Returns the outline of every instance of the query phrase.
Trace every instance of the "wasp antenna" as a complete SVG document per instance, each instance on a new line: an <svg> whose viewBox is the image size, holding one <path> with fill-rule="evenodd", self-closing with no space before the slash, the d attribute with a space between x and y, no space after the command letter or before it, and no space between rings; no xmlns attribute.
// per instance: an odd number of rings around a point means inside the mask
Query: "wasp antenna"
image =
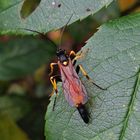
<svg viewBox="0 0 140 140"><path fill-rule="evenodd" d="M45 38L46 36L42 33L38 31L26 28L19 28L19 29L28 31L36 33L40 35Z"/></svg>
<svg viewBox="0 0 140 140"><path fill-rule="evenodd" d="M79 104L77 108L79 113L80 114L82 118L85 123L89 123L89 114L86 108L85 109L85 105L81 104Z"/></svg>
<svg viewBox="0 0 140 140"><path fill-rule="evenodd" d="M18 28L24 30L25 30L39 34L42 38L48 41L54 46L57 48L57 46L52 40L48 38L45 34L35 30L24 28Z"/></svg>
<svg viewBox="0 0 140 140"><path fill-rule="evenodd" d="M64 32L66 28L66 27L70 21L74 14L72 12L72 14L67 22L64 27L63 27L61 32L59 45L60 46L62 42L62 37Z"/></svg>

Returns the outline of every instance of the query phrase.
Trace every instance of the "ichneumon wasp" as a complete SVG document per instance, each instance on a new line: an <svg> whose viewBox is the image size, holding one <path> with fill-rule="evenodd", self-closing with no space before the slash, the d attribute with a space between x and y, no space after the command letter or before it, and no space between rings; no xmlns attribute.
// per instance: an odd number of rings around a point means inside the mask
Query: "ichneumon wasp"
<svg viewBox="0 0 140 140"><path fill-rule="evenodd" d="M76 55L74 51L71 51L69 55L67 54L65 50L59 49L58 50L56 54L58 59L58 62L56 63L50 63L51 71L50 75L53 73L53 69L54 65L58 65L60 72L61 75L57 75L51 76L50 77L50 80L54 88L56 95L58 94L57 85L57 81L62 81L62 85L64 94L66 99L70 106L75 106L78 110L78 111L82 118L85 123L88 123L89 121L89 114L85 106L86 102L87 104L88 98L87 93L85 88L78 75L80 69L82 73L82 74L96 86L101 89L104 90L106 89L104 89L93 82L91 78L87 75L86 71L83 69L82 65L77 65L75 70L74 65L76 64L76 60L80 57L81 57L81 54L77 55ZM54 110L55 103L56 101L56 97L55 99L53 109Z"/></svg>
<svg viewBox="0 0 140 140"><path fill-rule="evenodd" d="M85 123L89 123L89 119L90 117L89 113L86 108L85 105L87 103L88 99L87 91L86 91L85 87L80 79L78 75L78 74L81 69L82 74L96 86L101 89L104 90L106 90L95 83L92 80L88 75L82 66L83 65L77 65L76 68L74 67L78 58L79 58L82 56L82 52L81 54L77 54L73 51L70 52L70 54L67 54L65 50L64 50L59 47L56 53L58 61L56 62L58 63L51 63L50 65L51 71L49 75L50 76L50 80L53 86L55 92L53 92L53 94L56 93L55 100L54 99L53 111L55 106L57 95L58 95L57 82L62 82L63 91L66 99L70 106L75 107L76 107L80 115ZM24 29L30 31L35 32L41 35L41 37L47 40L52 43L56 47L57 45L51 40L46 36L44 34L37 31L32 30L28 29ZM59 67L60 75L53 75L54 67L56 65ZM72 16L71 16L69 20L62 30L62 33L64 32L65 28L69 22ZM62 38L62 34L61 35L61 40ZM60 39L60 43L61 45L61 41Z"/></svg>

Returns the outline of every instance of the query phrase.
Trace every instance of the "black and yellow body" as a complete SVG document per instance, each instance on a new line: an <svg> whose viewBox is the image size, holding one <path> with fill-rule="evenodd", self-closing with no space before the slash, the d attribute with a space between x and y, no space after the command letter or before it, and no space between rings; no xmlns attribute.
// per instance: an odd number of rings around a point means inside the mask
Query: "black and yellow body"
<svg viewBox="0 0 140 140"><path fill-rule="evenodd" d="M57 51L58 63L59 68L60 70L62 82L63 91L66 99L71 107L72 106L73 106L77 108L79 113L81 116L84 122L87 123L89 122L89 115L87 110L85 106L85 104L88 100L88 98L86 90L79 77L74 67L69 55L67 55L65 50L61 50L61 49ZM69 54L74 55L75 53L73 51Z"/></svg>

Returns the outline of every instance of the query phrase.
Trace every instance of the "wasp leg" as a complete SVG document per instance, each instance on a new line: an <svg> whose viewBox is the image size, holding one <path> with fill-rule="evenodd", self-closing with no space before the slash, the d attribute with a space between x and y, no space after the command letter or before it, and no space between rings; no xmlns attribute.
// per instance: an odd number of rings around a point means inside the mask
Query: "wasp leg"
<svg viewBox="0 0 140 140"><path fill-rule="evenodd" d="M50 64L51 72L49 74L50 77L53 73L54 67L54 65L59 65L56 63L52 63Z"/></svg>
<svg viewBox="0 0 140 140"><path fill-rule="evenodd" d="M77 60L75 60L71 63L73 63L73 66L75 66Z"/></svg>
<svg viewBox="0 0 140 140"><path fill-rule="evenodd" d="M76 73L79 74L79 73L80 68L78 64L76 67Z"/></svg>
<svg viewBox="0 0 140 140"><path fill-rule="evenodd" d="M56 79L58 81L62 81L60 75L54 75L56 76L52 76L51 75L50 80L53 86L54 90L56 94L53 105L53 110L54 112L55 103L56 105L56 100L58 93ZM51 97L54 93L53 91L51 94Z"/></svg>
<svg viewBox="0 0 140 140"><path fill-rule="evenodd" d="M72 54L75 58L76 54L74 51L71 51L69 55L70 56L72 56Z"/></svg>
<svg viewBox="0 0 140 140"><path fill-rule="evenodd" d="M108 90L105 88L103 88L98 85L88 76L87 72L83 69L82 65L77 65L76 70L76 71L78 74L80 69L82 73L88 80L90 80L92 83L93 84L97 87L102 90Z"/></svg>
<svg viewBox="0 0 140 140"><path fill-rule="evenodd" d="M73 51L71 51L69 55L69 56L72 61L74 67L76 63L76 60L74 58L76 57L76 53Z"/></svg>
<svg viewBox="0 0 140 140"><path fill-rule="evenodd" d="M56 94L58 93L56 81L55 76L52 76L51 75L50 80L52 84Z"/></svg>
<svg viewBox="0 0 140 140"><path fill-rule="evenodd" d="M70 59L72 60L76 57L76 53L73 51L71 51L69 55Z"/></svg>
<svg viewBox="0 0 140 140"><path fill-rule="evenodd" d="M82 52L79 54L77 54L73 51L71 51L69 55L69 56L72 61L74 67L76 63L76 62L78 58L82 57Z"/></svg>
<svg viewBox="0 0 140 140"><path fill-rule="evenodd" d="M76 60L82 57L83 55L82 56L82 51L78 54L77 54L73 51L71 51L69 55L71 59L72 60Z"/></svg>

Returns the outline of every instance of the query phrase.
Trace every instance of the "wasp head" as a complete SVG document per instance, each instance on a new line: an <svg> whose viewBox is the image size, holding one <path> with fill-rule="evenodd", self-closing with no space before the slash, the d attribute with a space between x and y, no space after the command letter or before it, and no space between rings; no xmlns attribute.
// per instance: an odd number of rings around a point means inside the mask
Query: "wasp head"
<svg viewBox="0 0 140 140"><path fill-rule="evenodd" d="M56 52L56 54L58 58L58 59L62 65L67 66L69 62L69 59L67 58L69 58L67 54L66 55L66 51L61 49L57 49L59 50Z"/></svg>

